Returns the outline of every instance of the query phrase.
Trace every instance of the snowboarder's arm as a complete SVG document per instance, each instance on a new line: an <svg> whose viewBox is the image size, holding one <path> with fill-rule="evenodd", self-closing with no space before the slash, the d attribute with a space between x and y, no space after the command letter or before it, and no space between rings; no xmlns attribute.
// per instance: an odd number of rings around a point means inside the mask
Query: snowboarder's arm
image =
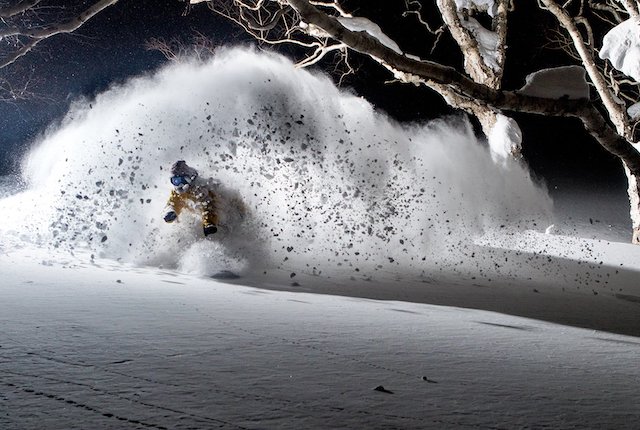
<svg viewBox="0 0 640 430"><path fill-rule="evenodd" d="M180 213L184 206L184 202L182 196L173 190L172 189L167 205L166 211L164 217L164 221L169 223L174 221Z"/></svg>

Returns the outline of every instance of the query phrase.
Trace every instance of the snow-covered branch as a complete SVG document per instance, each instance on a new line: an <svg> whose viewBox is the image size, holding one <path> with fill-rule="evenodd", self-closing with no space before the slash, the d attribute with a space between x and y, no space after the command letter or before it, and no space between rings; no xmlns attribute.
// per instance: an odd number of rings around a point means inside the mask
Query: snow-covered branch
<svg viewBox="0 0 640 430"><path fill-rule="evenodd" d="M551 99L527 96L513 92L496 90L487 86L473 81L453 68L429 61L419 61L396 52L365 32L353 32L344 27L338 20L319 11L306 0L287 0L296 10L304 21L312 24L321 29L331 37L344 43L353 50L369 56L398 75L416 77L422 82L428 85L432 83L449 87L451 91L463 97L479 101L496 109L555 116L573 116L579 118L588 130L602 146L625 161L631 171L640 174L640 155L631 144L614 130L594 107L585 100Z"/></svg>
<svg viewBox="0 0 640 430"><path fill-rule="evenodd" d="M437 0L437 4L445 24L459 47L464 59L464 70L475 82L483 84L495 89L500 89L506 55L507 17L508 5L506 0ZM462 108L476 117L480 122L484 133L487 137L492 151L498 158L517 157L521 150L521 133L515 121L506 117L494 108L484 103L480 102L463 107L458 102L455 106ZM486 28L473 16L478 13L491 16L492 28ZM503 128L497 124L508 125Z"/></svg>
<svg viewBox="0 0 640 430"><path fill-rule="evenodd" d="M610 119L619 134L627 139L631 139L631 129L628 123L625 107L619 103L614 96L604 77L597 66L592 47L583 38L577 26L578 22L573 18L553 0L540 0L546 9L554 15L562 27L567 31L580 58L603 104L606 109Z"/></svg>
<svg viewBox="0 0 640 430"><path fill-rule="evenodd" d="M465 70L476 82L483 83L493 88L498 88L502 69L496 57L499 41L496 34L486 29L474 18L459 11L455 0L436 0L444 21L463 53Z"/></svg>

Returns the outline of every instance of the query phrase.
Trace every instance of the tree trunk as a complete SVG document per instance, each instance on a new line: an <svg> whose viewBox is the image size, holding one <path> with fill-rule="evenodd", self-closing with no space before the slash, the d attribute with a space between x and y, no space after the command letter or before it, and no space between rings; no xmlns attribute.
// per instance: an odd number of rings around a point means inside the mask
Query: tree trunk
<svg viewBox="0 0 640 430"><path fill-rule="evenodd" d="M628 180L628 193L630 204L630 215L632 223L632 243L636 244L640 244L640 181L638 176L631 173L625 164L625 170Z"/></svg>

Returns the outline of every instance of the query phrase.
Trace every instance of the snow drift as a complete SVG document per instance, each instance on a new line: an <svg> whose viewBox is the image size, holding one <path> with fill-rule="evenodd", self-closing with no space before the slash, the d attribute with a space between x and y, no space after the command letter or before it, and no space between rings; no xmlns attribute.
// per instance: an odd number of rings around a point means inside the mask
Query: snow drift
<svg viewBox="0 0 640 430"><path fill-rule="evenodd" d="M312 273L335 273L341 271L358 276L378 271L427 273L435 268L458 267L471 255L473 238L489 230L512 231L546 228L552 203L546 193L532 182L527 171L515 162L497 171L485 144L476 140L469 125L461 119L400 126L359 97L339 89L325 76L295 69L292 63L282 57L257 53L244 49L221 50L209 63L189 62L167 66L153 75L135 78L100 95L94 100L78 101L63 121L39 140L22 165L28 191L0 200L0 209L10 219L1 227L4 245L31 243L69 250L88 247L97 256L206 274L225 268L239 271L242 267L292 267ZM179 158L199 169L202 176L215 176L242 195L250 211L249 219L211 241L203 239L196 217L183 217L179 225L164 225L161 216L170 189L167 168Z"/></svg>

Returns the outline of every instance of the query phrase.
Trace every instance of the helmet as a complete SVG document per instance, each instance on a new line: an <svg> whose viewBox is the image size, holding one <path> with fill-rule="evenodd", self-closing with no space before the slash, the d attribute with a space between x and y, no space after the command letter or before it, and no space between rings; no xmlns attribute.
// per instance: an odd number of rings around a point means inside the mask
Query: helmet
<svg viewBox="0 0 640 430"><path fill-rule="evenodd" d="M197 170L187 165L184 160L179 160L172 165L171 170L171 182L175 189L179 193L183 193L187 191L192 183L197 178L198 174Z"/></svg>

